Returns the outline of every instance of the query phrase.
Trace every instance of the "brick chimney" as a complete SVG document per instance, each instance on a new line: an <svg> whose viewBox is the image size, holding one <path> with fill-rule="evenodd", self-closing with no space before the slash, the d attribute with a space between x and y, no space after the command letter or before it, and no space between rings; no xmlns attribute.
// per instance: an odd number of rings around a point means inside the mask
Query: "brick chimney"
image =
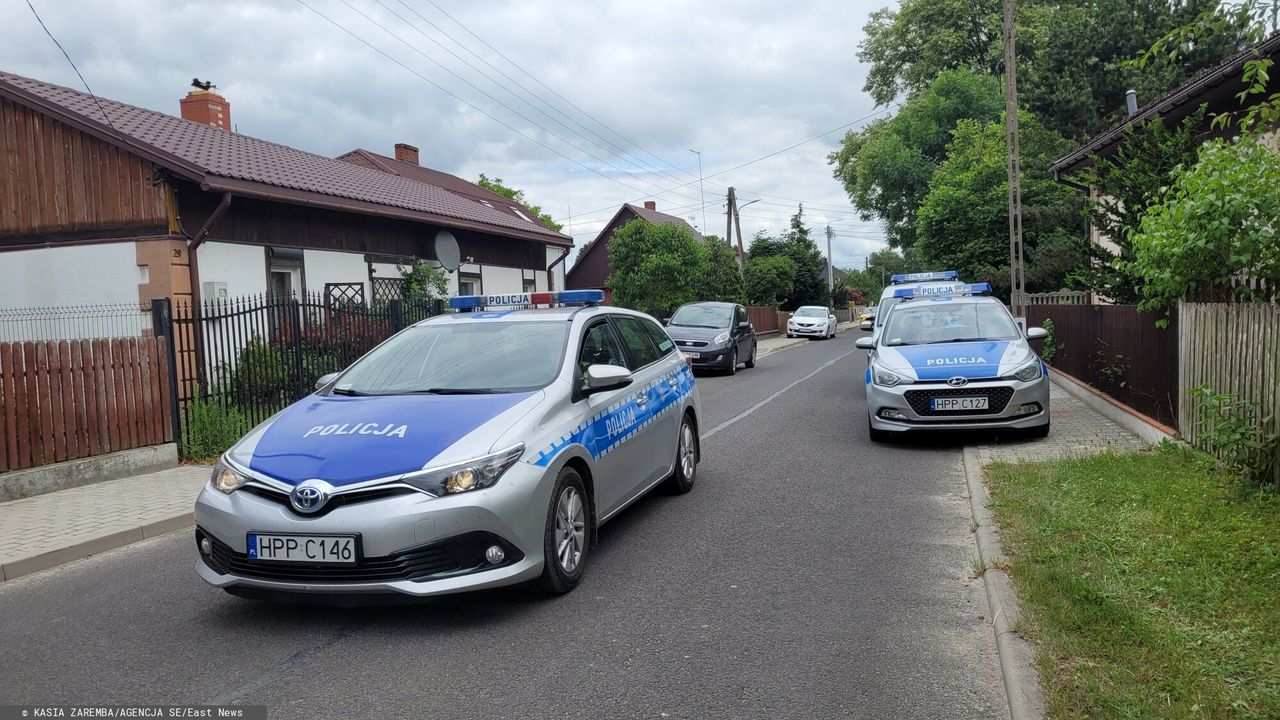
<svg viewBox="0 0 1280 720"><path fill-rule="evenodd" d="M196 89L191 91L184 97L180 99L180 113L182 118L221 129L226 130L231 130L230 102L217 93L208 89Z"/></svg>
<svg viewBox="0 0 1280 720"><path fill-rule="evenodd" d="M645 201L644 206L647 210L656 211L656 201Z"/></svg>
<svg viewBox="0 0 1280 720"><path fill-rule="evenodd" d="M399 161L410 163L415 165L419 165L419 151L417 147L403 143L397 143L395 146L395 159Z"/></svg>

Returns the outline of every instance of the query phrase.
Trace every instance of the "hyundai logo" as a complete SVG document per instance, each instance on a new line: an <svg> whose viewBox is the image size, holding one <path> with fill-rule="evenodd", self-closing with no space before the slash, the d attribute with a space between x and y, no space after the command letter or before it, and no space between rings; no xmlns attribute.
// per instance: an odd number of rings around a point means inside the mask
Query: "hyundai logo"
<svg viewBox="0 0 1280 720"><path fill-rule="evenodd" d="M308 514L317 512L326 504L333 490L332 486L321 480L312 479L302 482L294 488L290 495L290 501L293 508L300 513Z"/></svg>
<svg viewBox="0 0 1280 720"><path fill-rule="evenodd" d="M966 386L968 382L967 378L960 376L955 376L950 378L946 381L949 386L954 387L961 387Z"/></svg>

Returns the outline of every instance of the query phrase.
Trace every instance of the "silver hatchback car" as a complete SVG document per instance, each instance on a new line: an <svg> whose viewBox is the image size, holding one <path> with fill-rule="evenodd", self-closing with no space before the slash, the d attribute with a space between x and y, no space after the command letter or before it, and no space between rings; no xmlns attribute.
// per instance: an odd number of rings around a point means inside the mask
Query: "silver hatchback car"
<svg viewBox="0 0 1280 720"><path fill-rule="evenodd" d="M481 307L554 303L555 292L524 295L452 298L454 307L481 311L447 314L416 324L387 340L311 394L253 430L223 456L195 503L197 572L206 582L240 596L265 597L302 593L434 595L534 581L550 592L569 592L581 579L597 528L658 484L680 494L693 488L699 456L700 401L690 368L662 327L649 316L627 310L594 306L484 311ZM599 291L564 291L559 301L600 301Z"/></svg>
<svg viewBox="0 0 1280 720"><path fill-rule="evenodd" d="M900 433L933 430L1017 429L1035 437L1044 437L1050 432L1050 416L1048 368L1027 341L1047 336L1043 328L1031 328L1024 334L998 299L980 294L991 292L987 283L958 286L949 295L915 297L916 289L900 289L899 302L890 309L878 337L858 339L856 346L871 351L865 377L870 439L878 442Z"/></svg>

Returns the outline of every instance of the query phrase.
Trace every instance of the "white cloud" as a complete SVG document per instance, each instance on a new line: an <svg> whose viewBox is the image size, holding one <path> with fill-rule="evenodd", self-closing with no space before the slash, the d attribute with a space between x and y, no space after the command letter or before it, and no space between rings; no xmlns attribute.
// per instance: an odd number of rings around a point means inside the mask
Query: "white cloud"
<svg viewBox="0 0 1280 720"><path fill-rule="evenodd" d="M706 175L755 159L873 112L872 102L861 90L866 70L855 58L865 16L888 0L834 0L801 4L746 0L732 4L665 1L567 0L534 2L435 0L444 10L519 65L511 65L451 21L427 0L346 0L406 41L396 40L339 0L304 0L375 47L507 124L572 158L552 153L429 84L295 2L260 0L103 0L90 3L32 0L97 94L173 114L192 77L213 80L232 103L232 117L240 132L332 156L358 146L389 154L397 141L420 146L423 164L474 179L479 172L501 177L556 217L573 215L572 232L581 244L592 237L623 201L654 200L702 226L697 149ZM704 181L707 233L724 234L724 188L733 184L742 200L763 199L743 210L743 237L785 229L799 199L822 247L825 220L839 217L833 248L837 266L857 265L881 244L879 224L860 221L824 159L842 135L835 133L786 153ZM22 2L0 5L0 69L79 89L79 81ZM526 71L609 127L602 129L520 71ZM490 81L431 41L429 36L496 79ZM510 77L505 79L457 44L463 44ZM515 82L559 109L534 102ZM451 69L476 87L451 75L424 55Z"/></svg>

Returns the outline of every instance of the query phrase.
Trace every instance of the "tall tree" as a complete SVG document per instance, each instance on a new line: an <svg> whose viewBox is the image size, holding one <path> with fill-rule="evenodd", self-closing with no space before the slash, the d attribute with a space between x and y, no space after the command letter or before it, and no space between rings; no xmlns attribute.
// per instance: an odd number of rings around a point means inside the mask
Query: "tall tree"
<svg viewBox="0 0 1280 720"><path fill-rule="evenodd" d="M778 307L792 292L796 270L795 264L785 255L754 256L748 260L744 269L745 288L750 303L757 306Z"/></svg>
<svg viewBox="0 0 1280 720"><path fill-rule="evenodd" d="M863 220L879 219L883 224L891 247L908 248L915 242L916 213L928 190L933 174L946 158L946 150L956 123L963 118L990 121L999 118L1003 101L997 80L966 70L954 70L942 73L923 91L912 97L895 117L872 124L859 131L846 134L840 148L828 156L828 160Z"/></svg>
<svg viewBox="0 0 1280 720"><path fill-rule="evenodd" d="M541 207L528 202L522 190L506 186L501 178L489 178L481 172L476 184L483 188L507 198L524 207L534 214L540 222L549 228L557 232L561 231L563 225L557 222L547 213L543 212Z"/></svg>
<svg viewBox="0 0 1280 720"><path fill-rule="evenodd" d="M919 212L919 238L916 248L926 266L957 270L966 281L986 281L1007 297L1009 286L1006 144L1003 122L982 123L963 119L956 128L947 161L939 169ZM1080 193L1053 180L1047 170L1052 161L1070 148L1071 144L1024 112L1019 119L1021 127L1023 220L1028 290L1045 291L1061 289L1084 261L1084 205Z"/></svg>
<svg viewBox="0 0 1280 720"><path fill-rule="evenodd" d="M706 272L701 284L701 299L712 301L742 303L746 302L742 271L739 267L735 251L721 239L715 236L707 236L703 244Z"/></svg>
<svg viewBox="0 0 1280 720"><path fill-rule="evenodd" d="M706 275L706 253L687 226L651 223L636 218L619 228L609 240L608 249L610 263L614 270L606 283L613 294L613 301L620 306L652 313L666 313L685 303L701 299L699 289Z"/></svg>
<svg viewBox="0 0 1280 720"><path fill-rule="evenodd" d="M825 261L803 220L803 205L790 219L789 228L783 236L776 238L759 235L754 239L749 252L751 259L774 256L784 256L790 259L794 267L794 275L791 289L781 303L783 309L792 309L809 304L825 304L829 296L826 287L826 268Z"/></svg>

